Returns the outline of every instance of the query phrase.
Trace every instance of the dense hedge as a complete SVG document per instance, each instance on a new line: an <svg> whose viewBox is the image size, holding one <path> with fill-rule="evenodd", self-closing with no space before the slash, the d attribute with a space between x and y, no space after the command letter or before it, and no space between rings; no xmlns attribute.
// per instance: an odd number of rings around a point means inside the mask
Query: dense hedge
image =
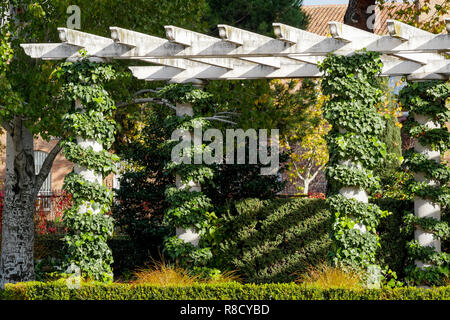
<svg viewBox="0 0 450 320"><path fill-rule="evenodd" d="M226 237L221 246L221 256L223 266L231 270L238 271L243 279L249 282L260 283L283 282L289 282L293 281L310 266L314 266L327 259L332 249L332 242L330 237L331 225L331 214L324 200L318 199L291 198L285 199L264 200L250 199L236 203L234 208L226 219L223 228ZM412 203L408 201L392 200L377 200L376 204L383 210L390 210L393 214L381 220L379 228L381 248L377 251L377 262L381 265L387 265L401 277L406 259L406 243L411 235L400 232L402 226L403 212L411 207Z"/></svg>
<svg viewBox="0 0 450 320"><path fill-rule="evenodd" d="M391 270L396 272L399 278L404 278L404 270L407 264L407 250L406 248L407 242L413 238L413 233L406 232L404 226L404 212L413 210L413 202L405 200L379 199L374 202L381 208L379 209L390 211L392 214L380 220L380 224L377 229L379 234L381 247L377 251L377 263L382 266L388 265Z"/></svg>
<svg viewBox="0 0 450 320"><path fill-rule="evenodd" d="M248 199L235 204L235 210L226 218L223 228L227 236L221 245L221 257L226 268L236 270L246 281L255 283L292 282L297 276L293 273L302 272L311 265L315 265L324 260L331 249L332 242L330 238L331 216L324 201L320 199L307 199L296 198L292 199L280 199L268 200Z"/></svg>
<svg viewBox="0 0 450 320"><path fill-rule="evenodd" d="M0 300L450 300L450 286L430 289L408 288L359 290L339 289L329 289L309 288L292 283L280 284L266 284L262 285L248 284L244 285L235 283L221 284L201 284L190 286L161 287L148 285L112 284L85 284L79 289L70 289L63 283L53 283L32 282L13 285L6 285L5 290L0 292Z"/></svg>
<svg viewBox="0 0 450 320"><path fill-rule="evenodd" d="M252 199L237 202L222 226L224 239L220 248L220 268L225 268L239 272L243 281L257 283L292 282L311 265L315 265L326 259L331 249L330 229L331 215L325 202L320 199L291 198L287 199L258 200ZM406 244L414 235L401 232L403 225L403 212L412 210L413 202L400 200L380 199L375 202L383 210L390 210L393 214L381 220L379 228L381 248L377 251L377 260L380 265L388 265L402 279L406 265ZM118 276L150 262L152 258L158 260L162 251L160 247L161 243L151 242L144 244L134 242L127 238L113 238L107 242L113 252L114 262L113 267L115 275ZM63 243L54 236L38 236L35 242L35 256L38 259L51 256L59 259Z"/></svg>

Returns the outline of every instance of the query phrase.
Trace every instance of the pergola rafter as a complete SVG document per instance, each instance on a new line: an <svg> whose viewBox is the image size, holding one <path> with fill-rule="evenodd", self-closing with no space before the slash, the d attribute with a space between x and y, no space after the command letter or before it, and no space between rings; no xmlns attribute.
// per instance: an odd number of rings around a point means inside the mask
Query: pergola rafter
<svg viewBox="0 0 450 320"><path fill-rule="evenodd" d="M297 78L318 77L322 75L317 66L329 53L348 55L362 49L383 53L382 60L384 64L382 76L406 76L412 80L449 79L450 73L450 61L441 54L450 52L450 34L433 34L394 20L388 20L389 36L380 36L337 22L329 22L331 37L325 37L279 23L273 24L276 39L226 25L218 25L220 39L174 26L165 26L166 39L116 27L111 27L111 39L65 28L58 29L62 43L21 44L26 53L33 58L49 60L71 59L79 57L79 49L85 49L90 56L106 59L139 60L153 65L130 68L135 77L149 81L164 80L174 82L195 82L221 79L225 80L271 78ZM450 19L446 19L447 31L450 32Z"/></svg>

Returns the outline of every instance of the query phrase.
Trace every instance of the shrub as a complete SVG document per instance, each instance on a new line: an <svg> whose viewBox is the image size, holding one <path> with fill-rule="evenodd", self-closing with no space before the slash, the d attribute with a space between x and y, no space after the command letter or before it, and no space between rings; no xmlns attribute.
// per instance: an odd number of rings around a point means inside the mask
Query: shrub
<svg viewBox="0 0 450 320"><path fill-rule="evenodd" d="M215 284L231 282L238 282L239 278L232 272L217 273L217 274L207 277L199 270L194 269L189 271L175 265L168 264L163 260L159 262L153 261L153 266L138 269L134 274L134 279L131 283L140 284L148 284L162 286L180 286L192 285L196 283L215 283Z"/></svg>
<svg viewBox="0 0 450 320"><path fill-rule="evenodd" d="M348 289L328 289L310 288L292 283L280 284L262 284L264 285L231 283L223 284L196 284L189 286L171 286L165 287L150 285L83 283L80 289L69 289L64 281L46 283L38 282L31 282L5 286L5 290L0 291L0 300L450 300L450 287L444 287L428 289L417 288L373 289L352 290Z"/></svg>
<svg viewBox="0 0 450 320"><path fill-rule="evenodd" d="M249 199L237 202L230 209L221 226L223 240L220 249L220 268L236 270L245 281L258 283L285 282L295 281L298 277L307 272L308 268L316 266L328 258L333 249L331 239L329 235L331 228L331 214L324 200L320 199L292 198L288 199L259 200ZM409 201L385 199L378 199L374 202L383 210L388 210L394 213L382 219L378 228L381 246L377 251L376 260L379 265L388 267L397 274L399 278L403 277L406 264L406 244L413 235L403 232L403 212L410 209L413 204Z"/></svg>
<svg viewBox="0 0 450 320"><path fill-rule="evenodd" d="M413 206L413 202L404 200L382 199L377 199L375 202L381 209L390 211L393 214L381 219L380 224L377 230L379 234L381 247L377 251L377 258L378 264L383 266L387 265L393 272L394 270L400 279L404 277L404 270L407 264L407 255L406 246L407 242L413 238L413 234L407 233L404 229L404 212L412 210Z"/></svg>
<svg viewBox="0 0 450 320"><path fill-rule="evenodd" d="M308 286L316 287L324 289L336 288L347 289L361 289L363 284L361 275L360 275L353 271L348 270L348 271L334 267L332 267L325 263L323 263L318 266L312 266L308 268L305 274L301 274L297 282L301 284Z"/></svg>
<svg viewBox="0 0 450 320"><path fill-rule="evenodd" d="M146 284L156 285L165 287L166 286L172 286L179 285L184 286L188 285L192 285L199 279L195 276L191 276L183 269L172 265L168 265L163 262L156 264L152 267L138 269L134 274L135 279L133 283L141 284L145 283Z"/></svg>

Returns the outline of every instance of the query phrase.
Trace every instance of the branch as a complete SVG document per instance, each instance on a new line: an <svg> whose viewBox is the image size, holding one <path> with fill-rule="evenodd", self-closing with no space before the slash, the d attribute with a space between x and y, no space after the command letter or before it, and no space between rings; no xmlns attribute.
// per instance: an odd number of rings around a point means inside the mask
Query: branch
<svg viewBox="0 0 450 320"><path fill-rule="evenodd" d="M6 130L11 133L13 129L12 128L11 124L9 122L5 121L2 122L2 127Z"/></svg>
<svg viewBox="0 0 450 320"><path fill-rule="evenodd" d="M136 96L147 93L158 93L158 91L153 89L145 89L137 91L134 95L134 97L138 97Z"/></svg>
<svg viewBox="0 0 450 320"><path fill-rule="evenodd" d="M216 113L216 115L227 114L235 115L239 115L242 113L232 112L220 112Z"/></svg>
<svg viewBox="0 0 450 320"><path fill-rule="evenodd" d="M318 173L322 171L322 170L325 166L326 165L321 165L312 176L311 179L312 182L316 177Z"/></svg>
<svg viewBox="0 0 450 320"><path fill-rule="evenodd" d="M203 119L208 120L213 120L221 122L228 123L235 125L237 125L237 123L227 120L221 119L223 118L218 118L214 116L215 117L207 117Z"/></svg>
<svg viewBox="0 0 450 320"><path fill-rule="evenodd" d="M127 103L122 103L115 106L118 108L124 107L136 104L153 103L158 104L169 107L170 108L174 110L176 110L176 107L171 104L166 100L165 99L153 98L142 98L140 99L136 99L132 101Z"/></svg>
<svg viewBox="0 0 450 320"><path fill-rule="evenodd" d="M59 144L59 140L53 149L52 149L45 159L45 160L39 172L35 177L35 193L37 194L41 188L43 183L47 177L52 167L54 161L59 152L61 151L62 147L60 143Z"/></svg>

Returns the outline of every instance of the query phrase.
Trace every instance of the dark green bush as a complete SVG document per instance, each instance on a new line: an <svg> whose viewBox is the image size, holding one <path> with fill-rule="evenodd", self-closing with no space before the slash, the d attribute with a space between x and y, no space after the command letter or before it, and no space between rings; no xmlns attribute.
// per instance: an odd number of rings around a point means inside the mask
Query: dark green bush
<svg viewBox="0 0 450 320"><path fill-rule="evenodd" d="M293 198L264 200L250 199L237 202L231 209L221 227L222 239L217 255L220 259L218 267L237 271L244 281L257 283L292 282L309 267L326 260L332 244L329 234L330 230L331 216L325 201L318 199ZM394 213L383 219L378 228L381 246L377 253L377 261L382 266L388 266L402 279L406 262L406 242L412 239L412 234L402 233L403 219L403 212L407 210L411 211L413 205L411 201L380 199L374 202L383 210L388 210ZM114 238L107 243L112 249L114 259L113 270L117 276L132 270L160 257L158 242L147 243L144 247L128 238ZM40 256L50 256L58 257L62 244L56 237L37 237L36 246Z"/></svg>
<svg viewBox="0 0 450 320"><path fill-rule="evenodd" d="M315 265L326 259L331 248L332 242L329 236L331 221L331 216L324 201L320 199L285 199L263 200L251 199L242 201L235 204L235 211L226 218L222 229L226 237L221 245L220 255L224 268L237 271L245 281L257 283L291 282L299 276L293 273L303 273L310 265Z"/></svg>
<svg viewBox="0 0 450 320"><path fill-rule="evenodd" d="M124 274L138 267L141 267L153 259L158 260L160 257L160 249L155 242L144 245L141 243L136 242L127 237L115 237L112 239L108 240L108 246L111 248L114 261L112 267L113 267L114 275L119 277ZM35 259L39 260L43 259L42 264L37 271L38 280L43 280L39 277L45 277L45 271L53 271L49 259L61 259L63 256L63 248L64 244L59 236L52 235L50 236L37 236L35 239Z"/></svg>
<svg viewBox="0 0 450 320"><path fill-rule="evenodd" d="M69 289L64 282L54 283L31 282L12 285L6 285L5 290L0 291L0 300L450 300L450 286L430 289L423 289L414 287L390 289L355 290L345 289L329 289L309 288L292 283L280 284L262 284L264 285L231 283L225 284L199 284L191 286L184 286L162 287L149 285L111 284L90 283L82 285L80 289Z"/></svg>
<svg viewBox="0 0 450 320"><path fill-rule="evenodd" d="M386 210L392 212L392 214L382 219L377 230L379 234L381 247L377 251L377 260L379 264L383 266L387 265L392 270L396 272L398 277L403 278L404 276L404 270L407 264L407 257L406 244L413 238L413 234L409 234L404 231L404 222L403 224L404 211L413 211L413 202L405 200L379 199L374 202L383 210Z"/></svg>
<svg viewBox="0 0 450 320"><path fill-rule="evenodd" d="M331 215L324 200L317 199L293 198L266 200L249 199L235 203L222 227L224 239L220 249L221 267L227 269L237 271L245 281L257 283L289 282L293 281L309 267L314 266L327 259L332 249L332 242L329 235L331 228ZM381 220L379 230L381 247L377 253L377 262L382 266L388 266L402 278L406 264L406 242L413 236L401 232L403 221L403 211L412 209L412 202L399 200L381 199L375 202L383 210L390 210L393 214Z"/></svg>

